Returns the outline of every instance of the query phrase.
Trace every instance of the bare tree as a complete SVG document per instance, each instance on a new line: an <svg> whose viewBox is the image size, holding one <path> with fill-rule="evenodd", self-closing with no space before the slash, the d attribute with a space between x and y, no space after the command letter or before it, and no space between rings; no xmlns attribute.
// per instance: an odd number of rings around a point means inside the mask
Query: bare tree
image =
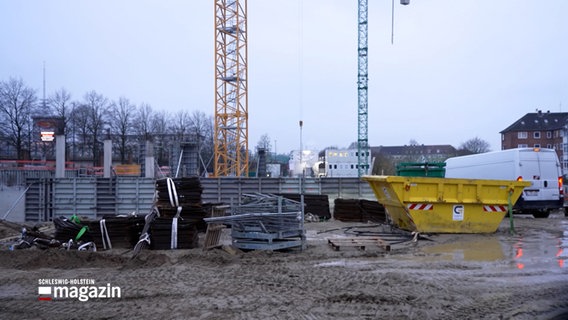
<svg viewBox="0 0 568 320"><path fill-rule="evenodd" d="M71 94L62 88L52 94L48 99L48 105L55 116L60 117L65 119L65 126L67 129L67 124L70 120L70 115L72 111L73 106L71 100Z"/></svg>
<svg viewBox="0 0 568 320"><path fill-rule="evenodd" d="M268 152L270 152L272 147L271 143L271 139L269 135L265 133L260 138L257 144L257 149L263 149Z"/></svg>
<svg viewBox="0 0 568 320"><path fill-rule="evenodd" d="M178 141L182 142L186 139L188 134L191 134L191 117L189 113L185 110L181 110L175 113L171 119L171 131L176 137Z"/></svg>
<svg viewBox="0 0 568 320"><path fill-rule="evenodd" d="M27 86L22 79L10 78L9 80L0 82L0 134L6 138L10 145L14 147L16 151L17 158L21 160L26 158L25 150L29 151L31 147L32 115L33 109L37 99L35 90Z"/></svg>
<svg viewBox="0 0 568 320"><path fill-rule="evenodd" d="M163 135L168 133L168 123L169 121L167 112L163 111L158 111L160 112L155 112L151 118L151 131L157 134Z"/></svg>
<svg viewBox="0 0 568 320"><path fill-rule="evenodd" d="M196 135L198 148L201 163L202 163L203 170L209 171L213 171L213 166L212 161L214 154L214 127L213 116L207 115L203 112L195 110L190 116L191 126L191 133Z"/></svg>
<svg viewBox="0 0 568 320"><path fill-rule="evenodd" d="M151 132L151 127L152 119L154 112L150 104L142 103L139 107L135 115L134 131L145 140L148 140L151 136L152 130Z"/></svg>
<svg viewBox="0 0 568 320"><path fill-rule="evenodd" d="M73 137L73 143L77 145L72 147L77 150L73 150L73 157L78 150L81 160L87 157L92 157L91 152L87 147L94 143L94 142L88 130L89 114L89 108L86 104L76 103L75 107L72 110L71 118Z"/></svg>
<svg viewBox="0 0 568 320"><path fill-rule="evenodd" d="M91 146L93 161L93 165L96 166L100 164L99 153L101 143L100 139L107 123L110 109L110 104L107 98L95 91L90 91L84 95L84 104L87 108L87 127L88 133L92 135L93 142Z"/></svg>
<svg viewBox="0 0 568 320"><path fill-rule="evenodd" d="M133 123L136 110L136 106L131 103L126 97L120 97L118 101L114 103L112 103L110 117L110 125L112 132L116 134L119 154L121 163L125 163L128 150L128 137L133 129Z"/></svg>
<svg viewBox="0 0 568 320"><path fill-rule="evenodd" d="M75 143L74 138L71 133L74 132L72 125L71 115L75 104L71 100L71 95L65 88L61 88L48 97L47 101L47 105L49 108L49 112L53 113L57 117L61 117L64 121L64 130L65 138L66 142L71 141L74 149ZM68 144L67 145L71 153L75 151L70 148Z"/></svg>
<svg viewBox="0 0 568 320"><path fill-rule="evenodd" d="M458 149L458 153L461 154L473 154L484 153L490 151L490 146L488 142L477 137L470 139L463 143L462 143Z"/></svg>

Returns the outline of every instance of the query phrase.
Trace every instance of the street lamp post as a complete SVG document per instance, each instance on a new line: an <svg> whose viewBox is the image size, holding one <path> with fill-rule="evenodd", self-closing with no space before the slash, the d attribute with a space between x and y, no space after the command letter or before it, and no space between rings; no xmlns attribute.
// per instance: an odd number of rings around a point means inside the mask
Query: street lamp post
<svg viewBox="0 0 568 320"><path fill-rule="evenodd" d="M301 175L302 179L304 176L304 172L303 157L303 143L302 139L303 133L302 134L303 126L303 121L301 120L299 121L300 135L300 163Z"/></svg>

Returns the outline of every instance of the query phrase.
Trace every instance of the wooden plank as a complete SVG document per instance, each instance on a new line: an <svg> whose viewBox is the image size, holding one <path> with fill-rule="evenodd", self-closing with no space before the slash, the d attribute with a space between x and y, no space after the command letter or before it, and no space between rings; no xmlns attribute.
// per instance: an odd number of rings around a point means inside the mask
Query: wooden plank
<svg viewBox="0 0 568 320"><path fill-rule="evenodd" d="M384 249L386 251L390 251L390 244L378 237L356 237L354 238L340 238L328 239L328 243L334 250L339 251L340 247L345 246L352 247L356 247L364 251L366 246L377 246Z"/></svg>
<svg viewBox="0 0 568 320"><path fill-rule="evenodd" d="M225 226L221 224L208 224L207 228L204 242L203 251L204 251L217 247L221 246L220 239L222 232L225 228Z"/></svg>

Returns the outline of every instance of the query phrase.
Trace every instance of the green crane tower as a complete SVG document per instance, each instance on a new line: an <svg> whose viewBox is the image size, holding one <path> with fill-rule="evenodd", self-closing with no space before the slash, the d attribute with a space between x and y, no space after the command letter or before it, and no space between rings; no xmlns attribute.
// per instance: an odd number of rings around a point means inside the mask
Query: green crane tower
<svg viewBox="0 0 568 320"><path fill-rule="evenodd" d="M367 0L358 0L358 79L357 83L358 89L358 138L357 142L358 148L357 154L358 160L358 176L360 177L368 173L369 165L369 156L370 150L368 142L368 54L368 4Z"/></svg>

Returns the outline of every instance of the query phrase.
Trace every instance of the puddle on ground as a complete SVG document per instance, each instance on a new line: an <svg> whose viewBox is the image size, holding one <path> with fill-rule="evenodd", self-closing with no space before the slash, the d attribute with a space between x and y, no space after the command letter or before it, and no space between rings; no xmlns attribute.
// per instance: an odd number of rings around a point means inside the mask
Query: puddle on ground
<svg viewBox="0 0 568 320"><path fill-rule="evenodd" d="M355 260L342 259L338 260L334 260L326 262L319 263L314 265L314 267L359 267L371 265L376 263L375 261L367 260L368 261L360 260Z"/></svg>
<svg viewBox="0 0 568 320"><path fill-rule="evenodd" d="M517 269L523 270L562 269L568 267L568 230L559 236L545 232L527 237L520 236L516 241L512 242L499 240L499 236L477 239L475 237L450 243L440 244L424 247L421 251L428 257L438 260L445 260L459 262L463 261L480 262L507 261L512 261Z"/></svg>
<svg viewBox="0 0 568 320"><path fill-rule="evenodd" d="M435 244L423 247L418 255L390 255L376 259L339 259L316 264L314 267L339 267L360 269L379 264L387 259L410 261L418 263L433 262L466 262L479 263L486 268L490 265L511 266L516 269L527 271L555 271L565 272L568 268L568 229L560 235L555 235L545 232L524 237L510 238L503 239L502 235L498 235L483 237L477 235L470 237L465 237L460 240L449 243Z"/></svg>
<svg viewBox="0 0 568 320"><path fill-rule="evenodd" d="M557 268L568 268L566 261L568 258L568 230L565 230L561 237L555 237L547 233L540 234L536 236L532 236L528 239L521 237L515 242L510 250L517 269L556 267Z"/></svg>
<svg viewBox="0 0 568 320"><path fill-rule="evenodd" d="M505 256L502 246L497 237L490 237L490 238L462 240L450 243L434 245L423 248L421 251L427 255L435 255L437 259L453 261L480 261L478 262L503 260Z"/></svg>

